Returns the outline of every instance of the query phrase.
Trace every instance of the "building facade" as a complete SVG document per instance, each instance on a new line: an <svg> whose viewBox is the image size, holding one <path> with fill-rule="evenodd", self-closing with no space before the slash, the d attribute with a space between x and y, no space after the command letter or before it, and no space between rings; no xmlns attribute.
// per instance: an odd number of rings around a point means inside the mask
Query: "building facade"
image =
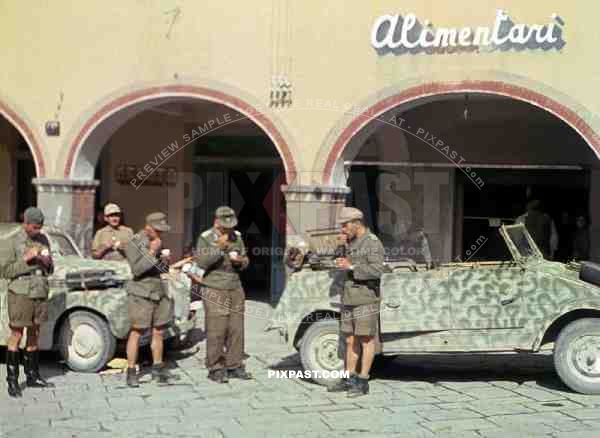
<svg viewBox="0 0 600 438"><path fill-rule="evenodd" d="M591 259L600 259L600 165L600 120L600 66L596 57L595 5L558 2L466 2L402 1L304 3L287 0L236 2L234 6L187 0L118 2L53 2L32 7L19 1L2 2L0 106L0 197L3 222L17 219L25 206L36 201L52 223L67 228L85 248L89 244L97 211L107 202L121 203L129 225L139 228L147 211L166 210L175 226L167 241L178 255L210 224L213 208L227 202L240 211L240 225L249 237L255 261L255 287L275 289L281 272L278 260L289 236L332 225L338 207L349 202L366 211L369 222L392 248L406 234L423 229L429 236L435 260L469 259L476 250L495 257L493 241L483 249L481 242L495 226L523 214L527 201L539 197L564 236L571 236L575 216L584 216L590 223Z"/></svg>

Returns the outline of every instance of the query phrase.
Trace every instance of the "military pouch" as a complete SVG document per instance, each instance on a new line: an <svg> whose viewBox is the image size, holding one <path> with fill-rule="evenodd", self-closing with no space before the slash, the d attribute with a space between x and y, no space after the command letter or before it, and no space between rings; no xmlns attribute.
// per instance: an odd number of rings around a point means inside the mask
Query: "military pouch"
<svg viewBox="0 0 600 438"><path fill-rule="evenodd" d="M355 306L371 304L377 303L379 300L379 298L374 290L370 289L366 285L352 284L350 285L346 285L344 292L343 301L344 305Z"/></svg>

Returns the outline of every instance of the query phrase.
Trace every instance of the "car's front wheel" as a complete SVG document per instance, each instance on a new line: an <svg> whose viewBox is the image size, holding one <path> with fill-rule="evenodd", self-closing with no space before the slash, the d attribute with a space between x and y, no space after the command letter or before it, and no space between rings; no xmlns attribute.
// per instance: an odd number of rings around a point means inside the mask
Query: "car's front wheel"
<svg viewBox="0 0 600 438"><path fill-rule="evenodd" d="M303 337L300 350L300 356L303 369L309 371L317 371L318 375L313 373L312 378L315 382L324 385L330 385L335 383L341 379L323 375L335 371L342 371L344 368L344 361L339 346L339 322L335 320L322 320L314 323L308 328Z"/></svg>
<svg viewBox="0 0 600 438"><path fill-rule="evenodd" d="M554 352L554 360L556 371L564 383L574 391L585 394L600 394L600 318L585 318L570 323L561 331L556 342Z"/></svg>
<svg viewBox="0 0 600 438"><path fill-rule="evenodd" d="M85 311L75 311L66 316L60 328L59 339L59 350L63 359L72 370L80 372L96 372L103 368L114 355L116 347L116 340L105 320L96 314Z"/></svg>

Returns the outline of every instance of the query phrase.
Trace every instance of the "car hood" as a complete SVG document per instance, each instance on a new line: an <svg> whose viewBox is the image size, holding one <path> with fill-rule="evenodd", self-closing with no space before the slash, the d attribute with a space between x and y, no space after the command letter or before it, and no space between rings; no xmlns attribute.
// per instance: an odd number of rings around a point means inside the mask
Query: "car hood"
<svg viewBox="0 0 600 438"><path fill-rule="evenodd" d="M67 273L91 270L110 270L114 271L117 279L127 280L133 277L128 263L124 262L99 260L83 258L78 256L64 256L62 257L56 257L54 260L55 267L53 277L56 279L64 279Z"/></svg>

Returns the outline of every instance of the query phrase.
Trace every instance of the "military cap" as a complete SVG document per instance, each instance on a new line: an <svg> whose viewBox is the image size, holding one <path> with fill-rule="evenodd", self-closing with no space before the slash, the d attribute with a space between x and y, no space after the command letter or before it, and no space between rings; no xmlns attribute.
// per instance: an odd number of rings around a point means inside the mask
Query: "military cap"
<svg viewBox="0 0 600 438"><path fill-rule="evenodd" d="M336 223L343 224L355 220L363 220L364 215L359 209L351 207L343 207L337 217Z"/></svg>
<svg viewBox="0 0 600 438"><path fill-rule="evenodd" d="M231 207L225 206L221 206L216 209L215 216L220 221L222 226L228 228L232 228L236 226L238 222L235 212Z"/></svg>
<svg viewBox="0 0 600 438"><path fill-rule="evenodd" d="M156 230L166 232L170 231L170 226L167 222L167 215L161 212L154 212L146 216L146 224L150 226Z"/></svg>
<svg viewBox="0 0 600 438"><path fill-rule="evenodd" d="M30 207L25 210L24 215L24 223L28 224L39 225L43 225L44 221L44 216L42 212L39 208L35 207Z"/></svg>
<svg viewBox="0 0 600 438"><path fill-rule="evenodd" d="M114 214L121 213L121 209L120 208L117 204L113 203L108 203L104 208L104 215L107 216Z"/></svg>

